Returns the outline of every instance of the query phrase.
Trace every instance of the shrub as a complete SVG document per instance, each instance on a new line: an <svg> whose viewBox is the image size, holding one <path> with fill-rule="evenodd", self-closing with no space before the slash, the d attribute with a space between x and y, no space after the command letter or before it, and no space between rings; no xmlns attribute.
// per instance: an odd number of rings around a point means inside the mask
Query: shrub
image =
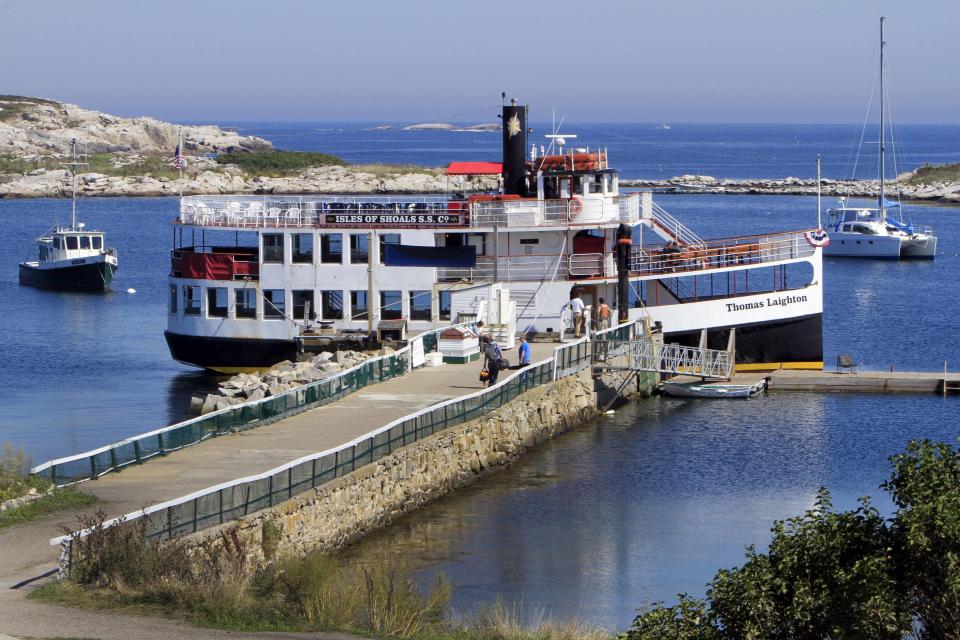
<svg viewBox="0 0 960 640"><path fill-rule="evenodd" d="M47 489L50 483L41 478L29 475L29 470L31 462L22 449L14 450L11 444L5 443L0 459L0 502L26 495L32 488L41 491Z"/></svg>
<svg viewBox="0 0 960 640"><path fill-rule="evenodd" d="M217 163L235 165L248 174L260 176L281 176L295 174L303 170L314 167L333 166L346 166L347 162L333 155L310 152L278 151L266 152L239 152L220 154L216 159Z"/></svg>
<svg viewBox="0 0 960 640"><path fill-rule="evenodd" d="M911 593L913 608L921 624L919 637L934 640L960 637L960 452L948 444L925 441L910 442L905 453L896 455L891 459L894 469L890 479L884 486L891 494L898 509L893 522L896 541L896 552L901 578Z"/></svg>

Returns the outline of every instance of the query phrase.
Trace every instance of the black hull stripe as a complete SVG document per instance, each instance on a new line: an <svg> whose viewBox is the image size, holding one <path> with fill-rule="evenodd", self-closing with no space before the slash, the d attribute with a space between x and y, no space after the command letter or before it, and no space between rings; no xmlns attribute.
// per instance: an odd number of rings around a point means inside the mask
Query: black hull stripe
<svg viewBox="0 0 960 640"><path fill-rule="evenodd" d="M732 326L736 328L736 364L742 364L823 362L822 313L782 321L775 321ZM726 349L731 326L709 329L707 346L712 349ZM664 336L667 342L681 344L687 346L699 346L700 331L692 332L668 333Z"/></svg>
<svg viewBox="0 0 960 640"><path fill-rule="evenodd" d="M165 331L165 337L172 357L182 363L208 369L251 369L268 368L284 360L296 360L297 348L295 341L279 340L232 338L192 336Z"/></svg>
<svg viewBox="0 0 960 640"><path fill-rule="evenodd" d="M30 286L44 289L66 291L103 291L108 289L113 280L117 267L105 262L101 262L51 269L38 269L23 264L19 264L19 281L21 285Z"/></svg>

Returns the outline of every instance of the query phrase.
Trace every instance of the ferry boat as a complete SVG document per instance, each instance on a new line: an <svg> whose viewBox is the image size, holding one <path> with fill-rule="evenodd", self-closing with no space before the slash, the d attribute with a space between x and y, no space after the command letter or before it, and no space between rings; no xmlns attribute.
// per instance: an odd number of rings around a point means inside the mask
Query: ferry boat
<svg viewBox="0 0 960 640"><path fill-rule="evenodd" d="M527 108L514 102L503 106L503 163L453 163L447 173L499 173L499 191L438 197L310 196L192 196L182 198L174 227L166 337L173 359L222 372L261 368L289 358L316 341L361 339L379 330L424 331L459 320L481 318L485 305L512 311L501 336L509 340L514 332L556 334L566 323L565 309L575 292L592 309L602 297L623 318L646 318L663 331L666 341L724 349L734 328L737 369L822 368L822 237L815 229L704 240L653 201L652 192L620 192L618 176L604 149L565 149L565 136L550 134L551 148L527 147Z"/></svg>
<svg viewBox="0 0 960 640"><path fill-rule="evenodd" d="M102 292L109 289L118 268L118 258L115 249L106 246L103 231L85 229L85 224L77 222L76 209L76 168L84 164L77 161L76 140L71 143L72 157L71 166L72 182L72 196L71 223L69 227L55 226L50 233L43 235L37 239L37 259L19 263L19 281L21 285L53 290L72 291Z"/></svg>

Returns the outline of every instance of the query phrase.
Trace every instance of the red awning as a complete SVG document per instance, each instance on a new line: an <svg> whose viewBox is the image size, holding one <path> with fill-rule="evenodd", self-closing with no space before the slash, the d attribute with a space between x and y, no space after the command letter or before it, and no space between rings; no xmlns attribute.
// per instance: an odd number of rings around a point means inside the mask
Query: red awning
<svg viewBox="0 0 960 640"><path fill-rule="evenodd" d="M502 164L495 162L457 161L450 163L446 170L446 175L477 175L498 174L502 173Z"/></svg>

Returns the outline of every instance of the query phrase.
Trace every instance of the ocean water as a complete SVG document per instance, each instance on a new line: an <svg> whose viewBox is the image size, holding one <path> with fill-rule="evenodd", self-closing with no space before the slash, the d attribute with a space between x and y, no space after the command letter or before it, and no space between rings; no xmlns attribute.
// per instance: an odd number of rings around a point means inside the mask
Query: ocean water
<svg viewBox="0 0 960 640"><path fill-rule="evenodd" d="M743 403L702 403L659 399L634 405L591 426L551 442L508 471L412 516L377 538L424 569L423 576L441 569L456 582L455 604L462 609L498 595L562 616L577 615L611 628L624 628L636 607L683 591L700 593L717 568L738 563L745 544L764 545L771 520L801 513L822 483L834 490L839 506L850 506L860 494L878 495L888 455L902 448L909 437L956 438L957 398L782 394ZM24 448L37 461L80 451L183 419L190 396L210 389L217 379L170 360L164 340L169 253L177 201L171 198L81 199L80 219L107 232L108 243L119 248L120 270L112 293L98 295L43 292L17 285L17 263L32 256L34 237L70 213L67 200L0 200L0 218L9 230L0 248L0 366L5 407L0 413L0 440ZM960 292L951 285L960 266L960 209L908 205L906 216L936 229L942 253L933 262L825 261L824 359L830 364L840 352L853 354L864 368L925 370L960 369L960 341L955 338ZM666 132L649 125L597 125L577 143L608 139L612 162L629 178L702 172L720 177L810 177L818 151L840 172L851 142L843 127L676 125ZM362 131L360 126L241 124L242 131L271 138L279 147L327 151L354 161L442 165L454 159L498 159L498 133ZM658 202L705 237L741 235L815 225L816 213L813 198L768 196L662 195ZM908 163L960 161L960 127L903 127Z"/></svg>
<svg viewBox="0 0 960 640"><path fill-rule="evenodd" d="M816 156L821 153L824 178L874 178L878 177L877 148L878 133L875 127L862 132L861 125L731 124L673 124L669 130L660 129L654 124L619 124L566 123L560 131L579 136L568 141L569 145L608 149L611 165L617 167L625 178L663 179L686 174L712 175L719 178L781 178L789 176L812 178L816 176ZM256 135L272 141L278 148L331 153L354 163L385 162L443 167L453 160L501 160L500 132L369 130L373 123L316 122L312 123L230 122L222 125L235 127L244 135ZM888 144L887 173L891 177L926 163L960 162L960 125L903 125L895 128L894 144ZM543 134L551 131L551 124L534 123L529 143L546 144Z"/></svg>

